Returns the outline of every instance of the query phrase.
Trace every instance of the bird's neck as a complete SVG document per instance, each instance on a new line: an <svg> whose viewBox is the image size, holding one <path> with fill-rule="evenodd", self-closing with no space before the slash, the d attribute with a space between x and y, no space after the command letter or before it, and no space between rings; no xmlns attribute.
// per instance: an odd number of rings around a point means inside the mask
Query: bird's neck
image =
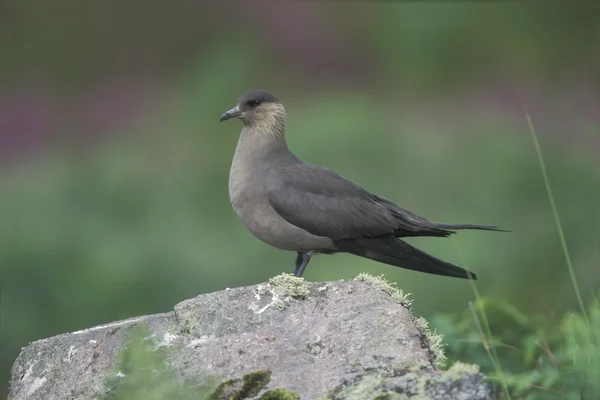
<svg viewBox="0 0 600 400"><path fill-rule="evenodd" d="M247 159L252 159L266 156L270 153L277 153L289 151L285 136L285 119L273 123L272 121L262 122L256 122L252 124L244 126L240 135L236 151L236 156L241 156Z"/></svg>
<svg viewBox="0 0 600 400"><path fill-rule="evenodd" d="M290 153L286 142L284 129L269 132L268 134L252 126L245 126L242 130L238 142L231 166L229 180L229 191L232 202L236 199L243 197L248 187L253 187L256 181L264 171L265 165L269 165L264 160L282 157L286 158Z"/></svg>

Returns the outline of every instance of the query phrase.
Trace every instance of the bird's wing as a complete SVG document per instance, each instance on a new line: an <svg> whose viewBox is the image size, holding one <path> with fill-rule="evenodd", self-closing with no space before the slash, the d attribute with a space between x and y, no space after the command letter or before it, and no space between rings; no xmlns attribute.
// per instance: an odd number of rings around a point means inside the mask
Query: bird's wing
<svg viewBox="0 0 600 400"><path fill-rule="evenodd" d="M276 212L288 222L309 232L314 235L328 237L334 240L371 237L396 234L400 231L411 233L417 233L429 228L427 221L397 206L388 200L373 195L358 185L324 168L303 163L277 171L277 179L272 180L278 184L268 189L268 200Z"/></svg>

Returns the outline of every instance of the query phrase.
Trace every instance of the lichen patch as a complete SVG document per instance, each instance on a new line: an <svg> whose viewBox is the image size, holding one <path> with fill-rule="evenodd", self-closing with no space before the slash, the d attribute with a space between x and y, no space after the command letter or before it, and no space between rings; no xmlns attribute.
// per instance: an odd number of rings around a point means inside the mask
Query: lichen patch
<svg viewBox="0 0 600 400"><path fill-rule="evenodd" d="M471 375L478 374L480 370L479 366L474 364L468 364L457 361L446 371L446 376L455 380L463 378L467 375Z"/></svg>
<svg viewBox="0 0 600 400"><path fill-rule="evenodd" d="M214 334L209 336L205 335L197 339L191 340L187 346L185 347L191 348L195 348L202 344L206 343L210 341L215 338Z"/></svg>
<svg viewBox="0 0 600 400"><path fill-rule="evenodd" d="M27 381L30 377L33 371L33 368L37 362L35 360L28 368L21 379L21 381Z"/></svg>
<svg viewBox="0 0 600 400"><path fill-rule="evenodd" d="M421 317L417 317L414 321L416 328L420 331L427 342L428 347L431 354L432 363L433 363L435 367L440 368L444 366L447 359L445 355L444 350L443 336L430 329L428 321Z"/></svg>
<svg viewBox="0 0 600 400"><path fill-rule="evenodd" d="M168 347L172 346L174 341L178 338L178 336L169 332L166 332L163 337L161 341L157 344L157 348L164 347Z"/></svg>
<svg viewBox="0 0 600 400"><path fill-rule="evenodd" d="M284 297L290 297L294 299L306 299L309 294L309 289L304 279L300 277L296 277L292 274L284 273L269 279L269 283L273 286L274 292Z"/></svg>
<svg viewBox="0 0 600 400"><path fill-rule="evenodd" d="M326 291L332 287L333 286L329 283L326 283L325 285L318 288L317 291L320 292Z"/></svg>
<svg viewBox="0 0 600 400"><path fill-rule="evenodd" d="M71 345L68 350L67 355L63 358L63 362L70 363L72 362L74 356L77 352L78 350L74 347L76 346Z"/></svg>
<svg viewBox="0 0 600 400"><path fill-rule="evenodd" d="M35 378L35 379L29 388L28 393L27 391L27 396L31 396L32 395L44 385L48 378L44 377L37 377L39 378Z"/></svg>
<svg viewBox="0 0 600 400"><path fill-rule="evenodd" d="M410 294L403 291L395 286L395 283L391 283L386 280L383 275L377 277L366 273L361 273L353 280L364 282L369 284L376 288L381 290L389 295L398 303L406 307L410 308L412 303L412 299L410 299Z"/></svg>
<svg viewBox="0 0 600 400"><path fill-rule="evenodd" d="M303 278L295 277L294 275L285 273L271 278L267 284L258 285L254 292L254 297L257 302L249 305L249 308L257 314L261 314L268 309L272 307L280 311L286 309L288 304L293 301L298 301L306 299L309 294L309 288ZM265 295L271 295L271 301L264 305L257 304Z"/></svg>

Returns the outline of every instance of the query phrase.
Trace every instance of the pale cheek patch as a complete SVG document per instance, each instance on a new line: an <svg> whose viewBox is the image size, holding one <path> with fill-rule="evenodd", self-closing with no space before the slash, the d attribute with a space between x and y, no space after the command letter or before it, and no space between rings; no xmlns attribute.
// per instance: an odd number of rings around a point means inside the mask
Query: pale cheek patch
<svg viewBox="0 0 600 400"><path fill-rule="evenodd" d="M275 133L283 130L285 126L285 121L286 115L284 107L279 104L263 104L259 110L257 110L253 123L254 126L262 131Z"/></svg>

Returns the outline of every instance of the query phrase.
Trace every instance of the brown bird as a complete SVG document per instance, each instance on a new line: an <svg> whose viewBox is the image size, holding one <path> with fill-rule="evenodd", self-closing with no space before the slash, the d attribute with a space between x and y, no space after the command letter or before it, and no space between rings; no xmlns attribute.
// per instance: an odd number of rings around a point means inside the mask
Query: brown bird
<svg viewBox="0 0 600 400"><path fill-rule="evenodd" d="M243 125L231 167L229 179L229 195L233 209L244 225L259 239L276 248L297 252L295 275L301 277L313 254L345 252L399 267L439 275L476 279L475 274L426 254L398 238L420 236L447 237L461 229L500 231L497 227L465 224L446 224L431 222L399 206L387 199L371 193L349 180L327 169L303 162L288 149L285 137L286 113L282 104L270 93L259 89L245 94L239 98L235 107L222 114L220 120L240 118Z"/></svg>

